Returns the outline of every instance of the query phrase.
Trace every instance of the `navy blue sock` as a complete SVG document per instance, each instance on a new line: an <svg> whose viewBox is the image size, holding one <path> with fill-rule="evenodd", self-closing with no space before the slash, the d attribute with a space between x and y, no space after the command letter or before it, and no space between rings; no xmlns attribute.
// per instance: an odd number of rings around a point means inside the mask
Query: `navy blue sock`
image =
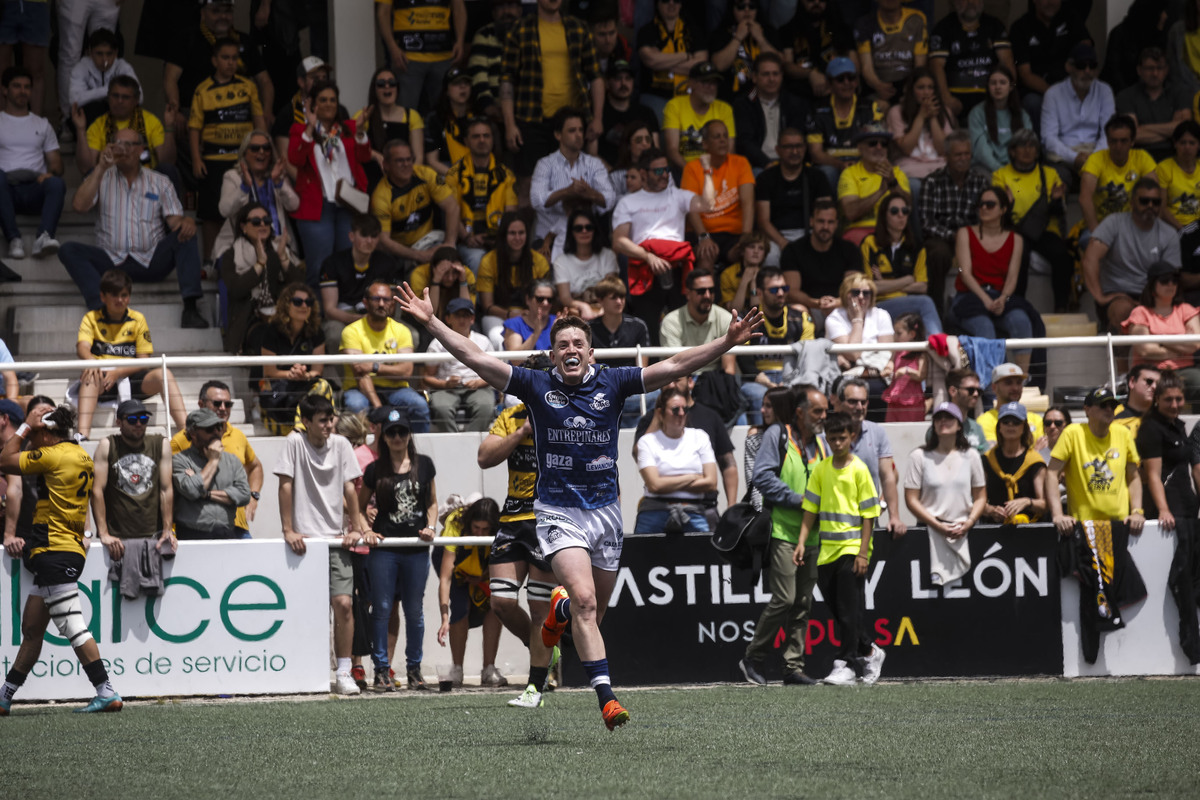
<svg viewBox="0 0 1200 800"><path fill-rule="evenodd" d="M566 622L570 619L570 597L560 599L556 605L554 610L557 621L561 623Z"/></svg>
<svg viewBox="0 0 1200 800"><path fill-rule="evenodd" d="M596 661L583 661L582 665L589 676L591 686L597 694L600 707L602 711L607 703L617 699L611 688L607 659L601 659Z"/></svg>

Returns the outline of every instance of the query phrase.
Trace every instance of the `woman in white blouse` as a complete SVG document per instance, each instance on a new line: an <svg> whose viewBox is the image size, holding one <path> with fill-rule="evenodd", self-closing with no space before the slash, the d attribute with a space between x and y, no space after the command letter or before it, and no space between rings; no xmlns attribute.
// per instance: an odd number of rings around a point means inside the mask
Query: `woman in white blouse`
<svg viewBox="0 0 1200 800"><path fill-rule="evenodd" d="M553 263L553 271L558 299L565 313L573 312L587 321L599 316L600 312L592 306L599 301L591 290L594 285L609 275L619 275L619 269L615 254L600 241L600 229L595 214L589 209L578 209L568 215L567 231L563 251Z"/></svg>
<svg viewBox="0 0 1200 800"><path fill-rule="evenodd" d="M861 344L890 343L894 341L893 321L889 313L875 306L876 288L875 282L862 273L852 273L843 280L839 290L841 305L832 311L826 319L826 336L836 344ZM861 378L869 383L868 419L883 423L886 413L886 403L881 399L892 369L891 352L860 350L837 354L838 364L844 375Z"/></svg>
<svg viewBox="0 0 1200 800"><path fill-rule="evenodd" d="M715 527L716 510L707 507L706 494L717 491L717 473L715 455L708 435L702 430L686 427L687 399L684 393L674 385L663 389L656 404L655 416L659 429L642 437L638 442L637 455L638 467L645 485L645 494L639 504L634 533L689 532L709 532Z"/></svg>

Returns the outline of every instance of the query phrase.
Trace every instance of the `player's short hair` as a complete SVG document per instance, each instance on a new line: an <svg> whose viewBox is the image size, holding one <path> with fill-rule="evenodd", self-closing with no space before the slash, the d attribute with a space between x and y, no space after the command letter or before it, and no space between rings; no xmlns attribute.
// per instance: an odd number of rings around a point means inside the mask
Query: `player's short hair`
<svg viewBox="0 0 1200 800"><path fill-rule="evenodd" d="M111 269L102 274L99 286L99 290L101 294L117 295L125 291L130 291L132 286L132 281L129 275L124 270L116 269Z"/></svg>
<svg viewBox="0 0 1200 800"><path fill-rule="evenodd" d="M351 224L351 230L361 236L370 237L376 237L380 236L382 232L382 228L380 220L372 214L357 214L352 217Z"/></svg>
<svg viewBox="0 0 1200 800"><path fill-rule="evenodd" d="M589 349L592 345L592 338L591 329L587 322L573 314L567 315L559 316L551 329L551 335L550 339L552 344L556 341L558 335L562 330L571 329L580 329L584 334Z"/></svg>
<svg viewBox="0 0 1200 800"><path fill-rule="evenodd" d="M599 281L593 285L592 289L597 298L601 300L611 295L623 297L627 297L627 289L623 281L615 276L609 275Z"/></svg>
<svg viewBox="0 0 1200 800"><path fill-rule="evenodd" d="M853 431L853 421L849 414L842 412L834 412L827 415L824 424L824 431L827 436Z"/></svg>
<svg viewBox="0 0 1200 800"><path fill-rule="evenodd" d="M335 413L334 407L330 400L323 396L318 394L307 394L298 402L298 409L302 420L312 420L321 415Z"/></svg>

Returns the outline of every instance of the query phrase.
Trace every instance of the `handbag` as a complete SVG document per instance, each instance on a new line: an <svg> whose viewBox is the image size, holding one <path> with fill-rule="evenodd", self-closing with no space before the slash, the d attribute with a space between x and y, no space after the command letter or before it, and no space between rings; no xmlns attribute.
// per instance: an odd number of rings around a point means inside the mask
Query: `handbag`
<svg viewBox="0 0 1200 800"><path fill-rule="evenodd" d="M336 185L335 194L335 200L342 205L360 214L366 214L370 206L370 199L367 193L358 189L350 182L344 179L339 179Z"/></svg>

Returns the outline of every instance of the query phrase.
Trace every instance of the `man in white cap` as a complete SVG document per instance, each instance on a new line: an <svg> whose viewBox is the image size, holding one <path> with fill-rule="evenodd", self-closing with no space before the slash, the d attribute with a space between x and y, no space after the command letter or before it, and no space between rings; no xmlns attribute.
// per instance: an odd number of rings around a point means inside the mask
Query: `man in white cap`
<svg viewBox="0 0 1200 800"><path fill-rule="evenodd" d="M330 67L318 56L307 56L297 68L296 81L298 89L292 99L290 113L285 110L276 117L270 129L270 134L279 154L286 154L291 126L295 123L305 123L304 103L312 86L319 81L326 81L330 79ZM292 179L296 178L296 168L287 162L287 168Z"/></svg>
<svg viewBox="0 0 1200 800"><path fill-rule="evenodd" d="M994 444L997 439L996 431L999 407L1010 402L1021 402L1024 385L1029 376L1018 365L1009 362L997 365L992 372L991 386L996 398L996 406L979 416L978 421L988 441ZM1043 428L1042 416L1033 412L1028 412L1028 422L1035 440L1035 449L1042 446Z"/></svg>

